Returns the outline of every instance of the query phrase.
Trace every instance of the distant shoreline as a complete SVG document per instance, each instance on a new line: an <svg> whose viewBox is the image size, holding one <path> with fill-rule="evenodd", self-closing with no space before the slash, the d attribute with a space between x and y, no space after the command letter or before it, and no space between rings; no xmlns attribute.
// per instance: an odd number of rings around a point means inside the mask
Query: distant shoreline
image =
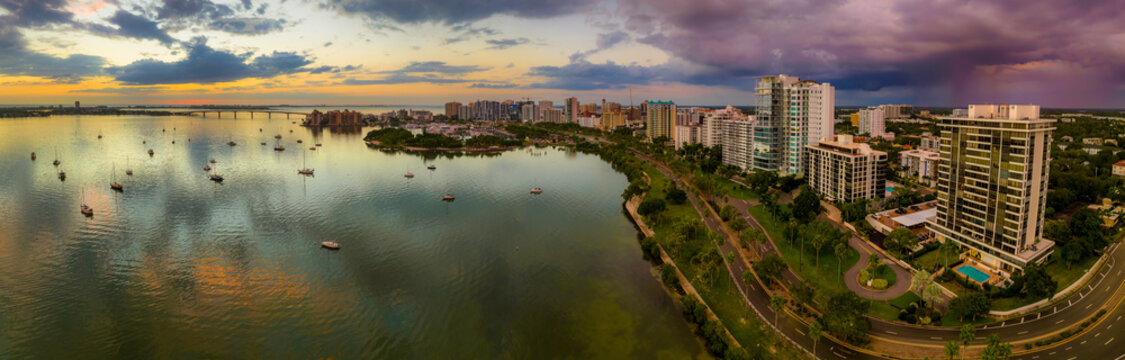
<svg viewBox="0 0 1125 360"><path fill-rule="evenodd" d="M369 146L384 149L399 149L408 151L425 152L502 152L516 149L519 147L511 146L495 146L483 148L475 147L449 148L444 148L440 147L434 148L403 146L387 146L376 140L364 141Z"/></svg>

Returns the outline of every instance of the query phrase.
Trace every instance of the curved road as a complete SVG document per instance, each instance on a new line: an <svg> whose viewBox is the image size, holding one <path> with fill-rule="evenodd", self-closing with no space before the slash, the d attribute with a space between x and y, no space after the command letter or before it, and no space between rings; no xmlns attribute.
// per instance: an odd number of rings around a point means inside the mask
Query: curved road
<svg viewBox="0 0 1125 360"><path fill-rule="evenodd" d="M1037 313L977 328L977 346L990 334L998 334L1006 342L1014 343L1013 350L1018 354L1013 358L1028 359L1115 359L1125 354L1125 310L1120 305L1125 296L1125 252L1119 250L1120 244L1114 244L1108 251L1111 257L1085 288L1068 300ZM871 336L878 340L914 347L929 347L939 351L946 341L958 339L959 329L915 326L872 318ZM769 294L758 284L745 284L737 278L750 267L744 259L728 263L723 257L730 274L743 298L763 320L773 326L774 314L769 305ZM645 155L637 155L648 161L688 194L689 199L709 229L728 238L718 247L723 254L737 251L737 239L730 239L720 220L710 211L701 206L700 201L669 168ZM1090 330L1069 338L1065 342L1024 351L1023 344L1049 338L1059 331L1074 327L1101 309L1106 309L1107 313ZM870 359L885 358L855 351L829 337L823 337L815 351L817 357L824 359ZM789 316L783 316L775 331L806 349L812 349L812 342L805 334L807 326ZM734 202L735 206L747 217L751 225L764 230L747 211L750 204ZM796 275L789 271L783 276L786 283L797 281ZM764 254L771 251L758 244L760 252ZM895 283L909 283L909 275ZM871 252L860 243L860 248Z"/></svg>

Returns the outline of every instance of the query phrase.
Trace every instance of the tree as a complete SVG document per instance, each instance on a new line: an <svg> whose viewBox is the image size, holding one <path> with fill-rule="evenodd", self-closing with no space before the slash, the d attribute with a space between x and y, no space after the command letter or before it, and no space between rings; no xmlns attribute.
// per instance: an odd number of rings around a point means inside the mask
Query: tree
<svg viewBox="0 0 1125 360"><path fill-rule="evenodd" d="M770 215L776 219L778 216L778 210L777 193L768 192L761 195L760 201L765 209Z"/></svg>
<svg viewBox="0 0 1125 360"><path fill-rule="evenodd" d="M960 350L960 345L956 340L951 340L945 344L944 352L947 358L947 360L951 360L955 359L958 355Z"/></svg>
<svg viewBox="0 0 1125 360"><path fill-rule="evenodd" d="M816 193L812 189L807 186L801 186L801 192L794 200L793 216L802 222L808 222L816 218L823 209L820 203L820 200Z"/></svg>
<svg viewBox="0 0 1125 360"><path fill-rule="evenodd" d="M870 328L870 322L865 316L870 308L870 302L847 290L839 290L828 297L823 307L825 311L821 318L826 330L836 335L840 338L853 344L861 344L867 341Z"/></svg>
<svg viewBox="0 0 1125 360"><path fill-rule="evenodd" d="M961 327L959 335L959 339L963 345L969 345L975 338L975 329L971 324L966 324Z"/></svg>
<svg viewBox="0 0 1125 360"><path fill-rule="evenodd" d="M990 311L992 304L991 300L984 294L979 292L975 292L971 294L958 297L951 300L949 306L949 310L958 314L961 321L968 317L974 322L980 315L988 313Z"/></svg>
<svg viewBox="0 0 1125 360"><path fill-rule="evenodd" d="M822 220L815 220L810 226L810 232L812 236L808 238L808 242L815 249L816 267L819 268L820 250L826 245L830 243L838 237L839 231L829 222Z"/></svg>
<svg viewBox="0 0 1125 360"><path fill-rule="evenodd" d="M726 351L728 346L726 342L726 334L721 324L714 320L708 320L701 326L700 330L707 344L709 350L713 354L718 355L722 354Z"/></svg>
<svg viewBox="0 0 1125 360"><path fill-rule="evenodd" d="M786 224L786 226L783 230L783 236L787 242L791 245L793 245L794 241L800 236L801 230L796 221L791 221Z"/></svg>
<svg viewBox="0 0 1125 360"><path fill-rule="evenodd" d="M769 191L770 187L774 186L777 181L777 174L772 171L757 171L750 174L747 179L747 182L751 190L760 195L764 195Z"/></svg>
<svg viewBox="0 0 1125 360"><path fill-rule="evenodd" d="M774 310L775 316L775 326L777 326L780 313L786 303L786 299L775 293L770 300L770 307Z"/></svg>
<svg viewBox="0 0 1125 360"><path fill-rule="evenodd" d="M651 216L659 213L665 210L666 206L664 201L660 199L647 199L642 201L637 210L638 213L643 216Z"/></svg>
<svg viewBox="0 0 1125 360"><path fill-rule="evenodd" d="M939 253L943 260L943 265L947 270L949 265L948 262L948 253L954 252L958 245L953 241L949 240L945 240L947 241L942 242L939 248Z"/></svg>
<svg viewBox="0 0 1125 360"><path fill-rule="evenodd" d="M819 321L814 320L814 321L810 323L808 330L808 335L814 342L813 353L815 354L818 341L822 334L823 327Z"/></svg>
<svg viewBox="0 0 1125 360"><path fill-rule="evenodd" d="M816 289L805 280L801 280L791 285L789 289L795 300L802 304L810 305L815 297Z"/></svg>
<svg viewBox="0 0 1125 360"><path fill-rule="evenodd" d="M835 245L834 250L834 254L838 261L838 277L842 272L842 262L844 258L848 253L849 245L845 242L840 242Z"/></svg>
<svg viewBox="0 0 1125 360"><path fill-rule="evenodd" d="M917 237L911 232L909 228L904 227L900 227L888 234L883 243L884 247L893 254L900 256L907 253L907 251L917 245L918 241Z"/></svg>
<svg viewBox="0 0 1125 360"><path fill-rule="evenodd" d="M673 188L665 194L665 200L670 203L678 205L684 203L687 199L686 193L684 191L677 188Z"/></svg>
<svg viewBox="0 0 1125 360"><path fill-rule="evenodd" d="M753 268L762 278L762 280L767 282L767 285L775 281L779 281L786 267L784 261L775 253L771 253L766 255L760 260L753 264Z"/></svg>
<svg viewBox="0 0 1125 360"><path fill-rule="evenodd" d="M930 307L932 307L935 300L941 296L941 290L933 281L929 272L925 270L921 270L912 276L910 289L913 291Z"/></svg>
<svg viewBox="0 0 1125 360"><path fill-rule="evenodd" d="M1038 265L1033 263L1028 266L1024 269L1024 274L1023 278L1024 282L1023 292L1032 297L1049 297L1053 295L1057 289L1057 282L1047 274L1045 270Z"/></svg>
<svg viewBox="0 0 1125 360"><path fill-rule="evenodd" d="M760 229L756 228L750 228L741 234L740 238L742 242L743 247L749 249L751 243L761 243L764 238L764 233Z"/></svg>
<svg viewBox="0 0 1125 360"><path fill-rule="evenodd" d="M1010 358L1011 354L1011 343L1002 343L998 334L991 334L987 339L987 344L981 355L981 360L1006 360Z"/></svg>
<svg viewBox="0 0 1125 360"><path fill-rule="evenodd" d="M690 294L683 297L682 302L684 306L684 315L691 323L700 324L707 320L707 309L695 295Z"/></svg>

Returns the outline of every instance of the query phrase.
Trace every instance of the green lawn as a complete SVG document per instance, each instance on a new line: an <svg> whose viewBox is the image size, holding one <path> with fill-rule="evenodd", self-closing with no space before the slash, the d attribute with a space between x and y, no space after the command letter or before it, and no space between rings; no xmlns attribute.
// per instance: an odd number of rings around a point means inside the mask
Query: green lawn
<svg viewBox="0 0 1125 360"><path fill-rule="evenodd" d="M695 278L700 270L678 252L669 252L678 267L700 293L702 299L711 309L739 343L752 353L759 352L762 356L782 358L804 358L804 354L777 336L743 301L732 281L726 268L722 266L720 273L710 286ZM671 249L665 235L672 230L672 225L676 220L690 218L699 219L699 215L689 201L679 205L668 204L662 216L666 220L659 224L651 224L657 233L656 239L667 249ZM644 169L651 179L650 187L646 197L663 199L665 194L673 185L670 179L646 161ZM766 349L776 349L777 354L769 354ZM714 248L709 245L708 249Z"/></svg>
<svg viewBox="0 0 1125 360"><path fill-rule="evenodd" d="M920 300L920 297L912 291L908 291L902 295L888 301L889 304L899 309L904 309L908 307L910 303L916 302Z"/></svg>
<svg viewBox="0 0 1125 360"><path fill-rule="evenodd" d="M1058 261L1052 261L1046 265L1044 269L1058 284L1058 289L1061 290L1069 286L1079 279L1087 270L1092 268L1099 258L1097 257L1091 257L1079 263L1074 265L1069 270L1065 265Z"/></svg>
<svg viewBox="0 0 1125 360"><path fill-rule="evenodd" d="M775 245L781 253L786 262L800 278L807 281L818 289L819 293L824 294L826 289L848 291L844 283L842 273L859 261L859 254L856 250L849 248L847 254L841 263L839 273L837 259L833 251L827 245L823 248L819 256L819 267L815 266L816 262L814 249L806 246L803 258L803 267L801 264L800 249L796 246L791 245L783 239L782 226L771 217L762 205L757 205L748 210L760 224L767 229Z"/></svg>
<svg viewBox="0 0 1125 360"><path fill-rule="evenodd" d="M943 258L948 263L951 264L957 261L957 254L952 252L948 252L943 256L938 248L927 252L913 260L912 265L919 270L926 270L933 273L935 268L942 266L947 263L943 262Z"/></svg>
<svg viewBox="0 0 1125 360"><path fill-rule="evenodd" d="M882 266L881 268L882 270L874 274L874 279L883 279L887 281L887 288L894 286L897 281L897 277L894 271L888 266ZM866 269L869 273L872 271L871 267L867 267Z"/></svg>
<svg viewBox="0 0 1125 360"><path fill-rule="evenodd" d="M871 301L871 305L869 315L878 318L889 321L898 321L898 316L900 309L895 307L884 301Z"/></svg>

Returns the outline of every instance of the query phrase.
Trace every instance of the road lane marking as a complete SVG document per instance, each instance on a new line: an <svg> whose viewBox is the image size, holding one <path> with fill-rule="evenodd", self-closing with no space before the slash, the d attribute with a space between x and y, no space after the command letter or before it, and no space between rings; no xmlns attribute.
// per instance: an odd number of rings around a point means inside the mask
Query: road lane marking
<svg viewBox="0 0 1125 360"><path fill-rule="evenodd" d="M832 353L837 356L841 358L846 358L845 356L840 354L833 351Z"/></svg>
<svg viewBox="0 0 1125 360"><path fill-rule="evenodd" d="M1122 315L1119 315L1116 319L1115 321L1120 321L1122 319Z"/></svg>
<svg viewBox="0 0 1125 360"><path fill-rule="evenodd" d="M1065 321L1065 319L1060 319L1060 320L1055 323L1058 324L1059 324Z"/></svg>
<svg viewBox="0 0 1125 360"><path fill-rule="evenodd" d="M1021 335L1025 334L1029 332L1028 330L1023 330L1025 331L1018 332L1017 335Z"/></svg>
<svg viewBox="0 0 1125 360"><path fill-rule="evenodd" d="M1099 332L1094 335L1095 338L1099 336L1100 336L1101 332Z"/></svg>
<svg viewBox="0 0 1125 360"><path fill-rule="evenodd" d="M1103 344L1108 346L1114 339L1115 338L1111 338L1105 343Z"/></svg>
<svg viewBox="0 0 1125 360"><path fill-rule="evenodd" d="M1054 351L1047 354L1052 356L1056 354L1057 352L1058 351Z"/></svg>
<svg viewBox="0 0 1125 360"><path fill-rule="evenodd" d="M885 330L886 333L897 335L898 333L893 331Z"/></svg>
<svg viewBox="0 0 1125 360"><path fill-rule="evenodd" d="M938 336L931 336L930 339L937 340L942 340L942 338Z"/></svg>
<svg viewBox="0 0 1125 360"><path fill-rule="evenodd" d="M1080 342L1080 345L1084 345L1088 340L1084 340Z"/></svg>
<svg viewBox="0 0 1125 360"><path fill-rule="evenodd" d="M805 333L798 329L796 329L794 330L803 336L805 336Z"/></svg>
<svg viewBox="0 0 1125 360"><path fill-rule="evenodd" d="M1078 358L1076 357L1072 357L1067 360L1074 360Z"/></svg>
<svg viewBox="0 0 1125 360"><path fill-rule="evenodd" d="M1090 303L1092 304L1088 304L1085 308L1086 309L1088 309L1094 304Z"/></svg>
<svg viewBox="0 0 1125 360"><path fill-rule="evenodd" d="M1072 346L1068 346L1068 347L1063 350L1069 351L1073 348Z"/></svg>

